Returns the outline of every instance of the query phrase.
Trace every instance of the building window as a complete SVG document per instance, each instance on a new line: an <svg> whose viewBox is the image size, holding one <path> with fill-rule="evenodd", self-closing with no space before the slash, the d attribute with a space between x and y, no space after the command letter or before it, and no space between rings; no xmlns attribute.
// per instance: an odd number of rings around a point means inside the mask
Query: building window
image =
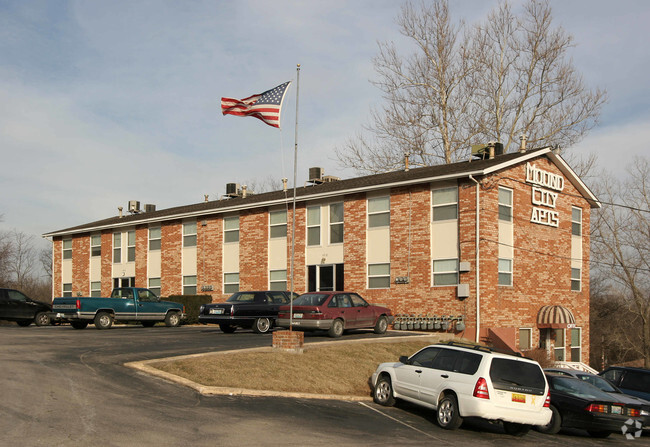
<svg viewBox="0 0 650 447"><path fill-rule="evenodd" d="M270 238L285 238L287 235L287 213L285 209L280 211L272 211L269 213L270 233Z"/></svg>
<svg viewBox="0 0 650 447"><path fill-rule="evenodd" d="M150 278L148 282L148 286L149 290L150 290L158 296L160 296L161 288L161 279L159 278Z"/></svg>
<svg viewBox="0 0 650 447"><path fill-rule="evenodd" d="M571 290L574 291L581 291L581 269L579 268L571 268Z"/></svg>
<svg viewBox="0 0 650 447"><path fill-rule="evenodd" d="M136 249L135 244L136 246L136 232L134 231L128 231L127 234L127 262L135 262Z"/></svg>
<svg viewBox="0 0 650 447"><path fill-rule="evenodd" d="M91 256L94 257L101 256L101 235L92 235L91 238Z"/></svg>
<svg viewBox="0 0 650 447"><path fill-rule="evenodd" d="M368 289L390 288L390 263L386 263L382 264L368 264Z"/></svg>
<svg viewBox="0 0 650 447"><path fill-rule="evenodd" d="M64 283L62 289L62 296L65 297L72 297L72 284L70 283Z"/></svg>
<svg viewBox="0 0 650 447"><path fill-rule="evenodd" d="M433 260L433 286L441 286L454 285L458 284L458 259L445 259L441 260Z"/></svg>
<svg viewBox="0 0 650 447"><path fill-rule="evenodd" d="M122 262L121 259L121 233L114 233L113 236L113 263L117 264Z"/></svg>
<svg viewBox="0 0 650 447"><path fill-rule="evenodd" d="M230 243L239 242L239 219L238 215L233 217L224 217L224 243Z"/></svg>
<svg viewBox="0 0 650 447"><path fill-rule="evenodd" d="M565 354L565 329L555 329L554 332L555 337L554 360L557 361L566 361Z"/></svg>
<svg viewBox="0 0 650 447"><path fill-rule="evenodd" d="M532 328L519 328L519 347L520 351L529 350L532 348Z"/></svg>
<svg viewBox="0 0 650 447"><path fill-rule="evenodd" d="M512 265L513 261L510 259L498 258L498 285L505 286L512 286Z"/></svg>
<svg viewBox="0 0 650 447"><path fill-rule="evenodd" d="M573 328L570 330L571 344L571 362L581 362L581 328Z"/></svg>
<svg viewBox="0 0 650 447"><path fill-rule="evenodd" d="M330 244L343 243L344 230L343 215L343 203L336 203L330 205L329 210L330 232Z"/></svg>
<svg viewBox="0 0 650 447"><path fill-rule="evenodd" d="M270 272L270 290L283 291L287 290L287 270L274 270Z"/></svg>
<svg viewBox="0 0 650 447"><path fill-rule="evenodd" d="M197 277L195 276L183 276L183 295L196 295L197 291L197 286L196 288L197 281Z"/></svg>
<svg viewBox="0 0 650 447"><path fill-rule="evenodd" d="M161 227L150 227L149 230L149 250L152 251L161 250Z"/></svg>
<svg viewBox="0 0 650 447"><path fill-rule="evenodd" d="M230 294L235 293L239 291L239 273L224 273L224 293L228 293Z"/></svg>
<svg viewBox="0 0 650 447"><path fill-rule="evenodd" d="M499 220L508 222L512 222L512 203L513 191L510 189L502 187L498 187L498 216Z"/></svg>
<svg viewBox="0 0 650 447"><path fill-rule="evenodd" d="M72 259L72 239L63 239L63 254L62 252L63 259Z"/></svg>
<svg viewBox="0 0 650 447"><path fill-rule="evenodd" d="M91 297L101 297L101 284L100 280L95 282L91 282Z"/></svg>
<svg viewBox="0 0 650 447"><path fill-rule="evenodd" d="M316 206L312 207L307 207L307 246L316 246L320 245L320 206Z"/></svg>
<svg viewBox="0 0 650 447"><path fill-rule="evenodd" d="M368 199L368 227L371 228L390 226L390 196L380 197Z"/></svg>
<svg viewBox="0 0 650 447"><path fill-rule="evenodd" d="M183 224L183 247L195 247L197 244L197 225L196 221Z"/></svg>
<svg viewBox="0 0 650 447"><path fill-rule="evenodd" d="M440 221L457 219L458 213L458 191L457 187L453 187L449 188L439 189L432 191L433 195L432 201L433 203L433 221Z"/></svg>
<svg viewBox="0 0 650 447"><path fill-rule="evenodd" d="M572 207L572 235L578 236L582 236L582 208Z"/></svg>

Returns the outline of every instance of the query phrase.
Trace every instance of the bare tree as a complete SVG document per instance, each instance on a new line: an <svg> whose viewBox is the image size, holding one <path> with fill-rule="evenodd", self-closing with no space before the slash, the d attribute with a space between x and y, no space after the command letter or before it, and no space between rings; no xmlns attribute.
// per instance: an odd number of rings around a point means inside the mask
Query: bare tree
<svg viewBox="0 0 650 447"><path fill-rule="evenodd" d="M471 144L501 141L507 151L518 145L520 134L526 134L531 146L555 145L569 147L579 141L595 125L606 96L605 91L588 89L567 55L573 44L572 38L561 27L553 25L550 5L545 1L528 0L520 15L515 15L509 3L502 3L481 23L471 27L451 20L447 0L437 0L432 3L423 3L417 7L410 3L405 4L397 21L400 31L415 47L414 53L402 55L394 43L381 43L374 64L379 79L373 82L382 91L385 104L381 110L372 112L371 124L335 152L341 165L351 166L360 172L379 172L394 169L402 165L405 154L409 154L413 163L428 165L453 162L468 157Z"/></svg>
<svg viewBox="0 0 650 447"><path fill-rule="evenodd" d="M601 211L596 213L592 222L592 258L598 260L593 267L601 274L606 276L611 295L619 295L625 297L620 303L632 317L626 321L627 333L638 334L638 341L630 340L629 346L643 359L646 368L650 367L650 164L647 158L636 158L628 169L628 176L622 181L614 180L603 173L603 181L595 187L603 205Z"/></svg>

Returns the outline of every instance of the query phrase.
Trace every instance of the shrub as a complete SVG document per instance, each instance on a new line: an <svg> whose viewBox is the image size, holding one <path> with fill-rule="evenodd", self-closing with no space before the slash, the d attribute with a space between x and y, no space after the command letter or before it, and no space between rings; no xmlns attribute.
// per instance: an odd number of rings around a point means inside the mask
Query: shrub
<svg viewBox="0 0 650 447"><path fill-rule="evenodd" d="M186 318L183 323L186 324L194 324L198 323L199 309L202 304L212 303L212 295L172 295L164 299L166 300L183 304L185 308Z"/></svg>

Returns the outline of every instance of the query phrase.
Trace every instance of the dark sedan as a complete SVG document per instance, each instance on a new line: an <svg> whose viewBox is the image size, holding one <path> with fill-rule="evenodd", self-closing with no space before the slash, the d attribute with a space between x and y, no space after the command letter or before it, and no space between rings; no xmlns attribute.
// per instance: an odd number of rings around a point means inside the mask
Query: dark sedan
<svg viewBox="0 0 650 447"><path fill-rule="evenodd" d="M294 300L292 319L290 312L290 306L282 306L278 315L277 326L287 328L291 327L301 330L327 330L330 337L340 337L345 329L372 328L376 334L382 334L386 332L388 325L392 323L394 317L388 308L369 304L358 294L350 292L321 291L305 293Z"/></svg>
<svg viewBox="0 0 650 447"><path fill-rule="evenodd" d="M650 370L642 368L616 366L612 366L603 371L599 375L605 378L620 388L624 392L642 398L646 400L650 400Z"/></svg>
<svg viewBox="0 0 650 447"><path fill-rule="evenodd" d="M280 306L290 302L291 293L287 291L242 291L232 295L223 303L214 303L201 305L199 313L199 322L203 324L219 324L220 329L226 333L232 333L238 328L252 328L255 333L266 333L274 326ZM294 293L294 298L298 295Z"/></svg>
<svg viewBox="0 0 650 447"><path fill-rule="evenodd" d="M537 427L537 430L543 433L552 434L559 432L562 428L575 428L585 430L593 437L604 438L615 432L619 432L629 419L638 420L641 416L641 409L637 406L626 405L617 401L598 388L586 382L576 378L547 372L546 376L550 387L551 403L550 408L553 414L551 421L545 426Z"/></svg>
<svg viewBox="0 0 650 447"><path fill-rule="evenodd" d="M18 290L10 289L0 288L0 320L16 321L19 326L28 326L33 322L38 326L50 325L50 315L52 308L50 304L34 300L28 297Z"/></svg>

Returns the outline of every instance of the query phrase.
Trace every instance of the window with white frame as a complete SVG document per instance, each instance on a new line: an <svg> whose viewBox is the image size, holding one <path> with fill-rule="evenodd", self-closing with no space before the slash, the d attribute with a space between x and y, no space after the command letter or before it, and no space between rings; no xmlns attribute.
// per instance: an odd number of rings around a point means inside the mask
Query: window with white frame
<svg viewBox="0 0 650 447"><path fill-rule="evenodd" d="M566 361L565 350L565 329L554 329L555 340L554 357L554 361Z"/></svg>
<svg viewBox="0 0 650 447"><path fill-rule="evenodd" d="M194 276L183 276L183 294L186 295L196 295L197 291L197 278L194 274Z"/></svg>
<svg viewBox="0 0 650 447"><path fill-rule="evenodd" d="M582 236L582 208L572 207L572 235L578 236Z"/></svg>
<svg viewBox="0 0 650 447"><path fill-rule="evenodd" d="M458 259L442 259L433 261L433 286L445 286L458 284L458 277L459 263Z"/></svg>
<svg viewBox="0 0 650 447"><path fill-rule="evenodd" d="M343 243L344 231L343 203L334 203L329 206L330 239L330 244Z"/></svg>
<svg viewBox="0 0 650 447"><path fill-rule="evenodd" d="M571 342L571 362L581 362L581 328L572 328L570 332Z"/></svg>
<svg viewBox="0 0 650 447"><path fill-rule="evenodd" d="M571 268L571 290L574 291L581 291L581 269L579 268Z"/></svg>
<svg viewBox="0 0 650 447"><path fill-rule="evenodd" d="M91 235L91 255L92 257L96 257L101 256L101 235L99 234L97 235Z"/></svg>
<svg viewBox="0 0 650 447"><path fill-rule="evenodd" d="M499 220L508 222L512 222L512 208L513 190L503 187L498 187L498 216Z"/></svg>
<svg viewBox="0 0 650 447"><path fill-rule="evenodd" d="M231 294L239 291L239 273L224 273L224 283L223 285L224 293L228 293Z"/></svg>
<svg viewBox="0 0 650 447"><path fill-rule="evenodd" d="M64 283L62 286L62 296L65 297L72 297L72 283Z"/></svg>
<svg viewBox="0 0 650 447"><path fill-rule="evenodd" d="M287 236L287 210L280 210L278 211L271 211L269 214L270 238L283 238Z"/></svg>
<svg viewBox="0 0 650 447"><path fill-rule="evenodd" d="M183 247L195 247L197 244L197 225L196 221L192 221L194 222L189 222L183 223Z"/></svg>
<svg viewBox="0 0 650 447"><path fill-rule="evenodd" d="M121 257L121 233L114 233L113 236L113 263L117 264L122 262Z"/></svg>
<svg viewBox="0 0 650 447"><path fill-rule="evenodd" d="M390 196L386 196L384 197L377 197L368 199L368 227L371 228L390 226Z"/></svg>
<svg viewBox="0 0 650 447"><path fill-rule="evenodd" d="M436 189L432 191L432 198L433 206L432 215L433 221L440 221L458 219L458 191L457 187L451 187L449 188Z"/></svg>
<svg viewBox="0 0 650 447"><path fill-rule="evenodd" d="M532 328L519 328L519 348L521 351L528 350L532 349Z"/></svg>
<svg viewBox="0 0 650 447"><path fill-rule="evenodd" d="M161 227L149 227L149 251L156 251L161 249Z"/></svg>
<svg viewBox="0 0 650 447"><path fill-rule="evenodd" d="M161 278L149 278L148 282L148 286L149 290L150 290L156 294L156 296L160 296L161 288Z"/></svg>
<svg viewBox="0 0 650 447"><path fill-rule="evenodd" d="M62 244L63 245L62 252L63 259L72 259L72 239L63 239Z"/></svg>
<svg viewBox="0 0 650 447"><path fill-rule="evenodd" d="M230 243L239 242L239 216L234 216L230 217L224 217L224 243Z"/></svg>
<svg viewBox="0 0 650 447"><path fill-rule="evenodd" d="M128 231L127 234L127 262L135 262L136 248L136 232L134 231Z"/></svg>
<svg viewBox="0 0 650 447"><path fill-rule="evenodd" d="M99 281L95 281L91 282L91 297L101 297L101 282Z"/></svg>
<svg viewBox="0 0 650 447"><path fill-rule="evenodd" d="M498 261L498 285L505 286L512 286L512 270L513 259L499 258Z"/></svg>
<svg viewBox="0 0 650 447"><path fill-rule="evenodd" d="M271 270L269 275L270 279L270 290L283 291L287 290L287 270Z"/></svg>
<svg viewBox="0 0 650 447"><path fill-rule="evenodd" d="M320 206L313 206L307 208L307 246L317 246L321 244L320 236L321 210Z"/></svg>
<svg viewBox="0 0 650 447"><path fill-rule="evenodd" d="M380 264L368 264L368 289L390 288L390 263L384 263Z"/></svg>

